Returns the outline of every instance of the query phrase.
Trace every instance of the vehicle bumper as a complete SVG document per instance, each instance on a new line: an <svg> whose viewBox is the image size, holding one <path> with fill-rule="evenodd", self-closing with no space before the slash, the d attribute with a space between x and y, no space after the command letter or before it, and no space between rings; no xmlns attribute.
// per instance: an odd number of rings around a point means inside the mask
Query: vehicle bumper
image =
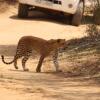
<svg viewBox="0 0 100 100"><path fill-rule="evenodd" d="M52 1L53 0L48 0L48 3L47 0L19 0L20 3L25 4L26 4L39 7L50 9L58 11L67 13L72 14L74 14L76 11L78 6L79 0L59 0L61 3L62 4L58 4L50 1ZM57 1L57 0L56 0L56 1Z"/></svg>

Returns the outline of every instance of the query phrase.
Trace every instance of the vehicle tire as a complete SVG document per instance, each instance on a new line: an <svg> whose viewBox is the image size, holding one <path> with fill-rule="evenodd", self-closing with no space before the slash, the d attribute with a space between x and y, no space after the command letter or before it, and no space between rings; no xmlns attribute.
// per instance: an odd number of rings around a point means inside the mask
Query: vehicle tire
<svg viewBox="0 0 100 100"><path fill-rule="evenodd" d="M80 2L78 5L76 13L73 15L72 20L72 25L79 26L81 24L82 16L83 18L84 7L84 3L85 2L81 1Z"/></svg>
<svg viewBox="0 0 100 100"><path fill-rule="evenodd" d="M27 18L28 16L28 10L29 6L28 5L19 3L18 10L18 17L21 18Z"/></svg>

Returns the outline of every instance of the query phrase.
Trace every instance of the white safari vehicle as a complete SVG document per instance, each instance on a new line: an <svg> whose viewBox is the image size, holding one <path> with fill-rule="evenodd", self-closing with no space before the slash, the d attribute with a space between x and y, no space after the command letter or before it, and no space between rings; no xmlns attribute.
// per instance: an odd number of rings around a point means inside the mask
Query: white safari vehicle
<svg viewBox="0 0 100 100"><path fill-rule="evenodd" d="M72 25L74 25L79 26L77 25L81 24L81 21L84 10L84 4L85 0L19 0L18 15L19 18L26 18L28 15L28 11L32 8L36 9L37 10L44 11L50 13L57 13L55 12L59 13L58 12L64 15L70 14L71 15L70 18L71 16Z"/></svg>

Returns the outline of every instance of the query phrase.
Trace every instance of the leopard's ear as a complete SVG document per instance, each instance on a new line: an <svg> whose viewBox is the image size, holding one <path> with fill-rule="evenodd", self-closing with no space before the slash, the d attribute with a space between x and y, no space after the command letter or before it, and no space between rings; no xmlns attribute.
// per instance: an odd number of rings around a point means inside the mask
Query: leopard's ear
<svg viewBox="0 0 100 100"><path fill-rule="evenodd" d="M50 43L54 43L56 41L53 39L51 39L47 42Z"/></svg>
<svg viewBox="0 0 100 100"><path fill-rule="evenodd" d="M61 41L61 39L57 39L57 43L60 43Z"/></svg>

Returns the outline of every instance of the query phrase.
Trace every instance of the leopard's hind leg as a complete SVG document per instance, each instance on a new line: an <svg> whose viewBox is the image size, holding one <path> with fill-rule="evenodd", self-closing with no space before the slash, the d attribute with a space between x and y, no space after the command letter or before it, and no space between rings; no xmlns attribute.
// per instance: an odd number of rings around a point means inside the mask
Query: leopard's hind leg
<svg viewBox="0 0 100 100"><path fill-rule="evenodd" d="M28 67L27 69L25 65L30 56L32 52L30 51L31 52L27 52L26 55L25 54L22 60L22 66L24 71L29 71Z"/></svg>
<svg viewBox="0 0 100 100"><path fill-rule="evenodd" d="M15 55L14 60L14 65L15 69L18 69L17 62L18 59L22 57L22 55L17 55L19 54Z"/></svg>

